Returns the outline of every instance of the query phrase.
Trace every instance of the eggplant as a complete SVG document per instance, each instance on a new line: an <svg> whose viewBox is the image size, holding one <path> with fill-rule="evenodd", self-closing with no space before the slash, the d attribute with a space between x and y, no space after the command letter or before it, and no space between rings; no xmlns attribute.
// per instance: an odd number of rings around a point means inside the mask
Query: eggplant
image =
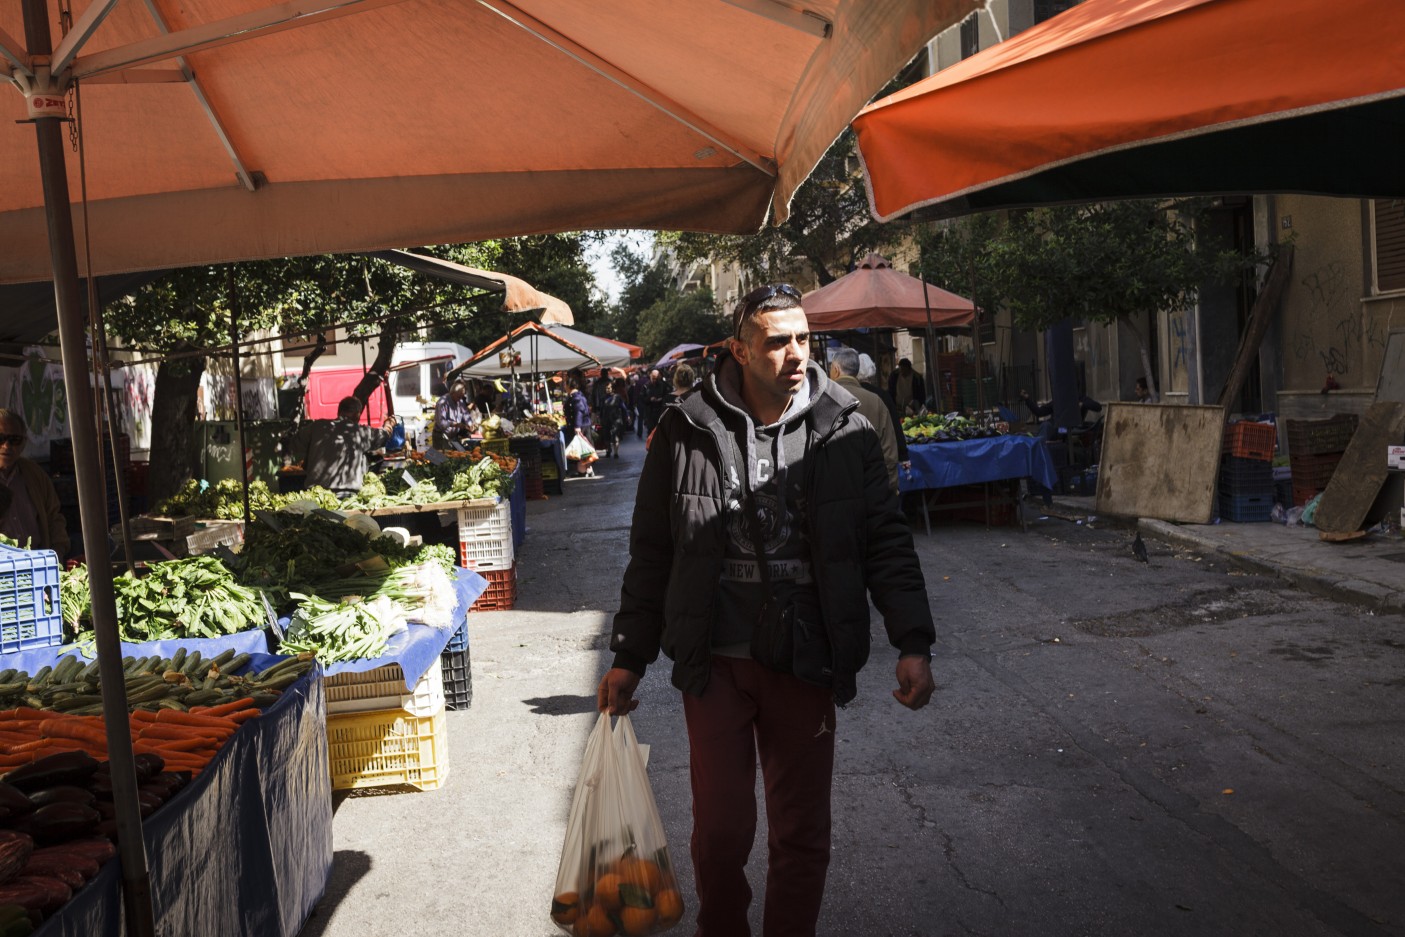
<svg viewBox="0 0 1405 937"><path fill-rule="evenodd" d="M93 807L71 802L57 802L39 808L26 819L26 831L38 841L45 843L55 843L91 834L96 826L103 820L101 816Z"/></svg>
<svg viewBox="0 0 1405 937"><path fill-rule="evenodd" d="M40 790L62 785L85 785L98 769L100 763L84 751L67 751L45 757L9 772L4 778L5 782L22 792L27 794Z"/></svg>
<svg viewBox="0 0 1405 937"><path fill-rule="evenodd" d="M35 806L25 794L10 784L0 781L0 823L26 815L34 810Z"/></svg>
<svg viewBox="0 0 1405 937"><path fill-rule="evenodd" d="M92 806L96 800L94 793L86 788L70 785L62 785L43 789L30 794L28 798L36 808L41 807L54 803L66 802L77 803L87 806Z"/></svg>

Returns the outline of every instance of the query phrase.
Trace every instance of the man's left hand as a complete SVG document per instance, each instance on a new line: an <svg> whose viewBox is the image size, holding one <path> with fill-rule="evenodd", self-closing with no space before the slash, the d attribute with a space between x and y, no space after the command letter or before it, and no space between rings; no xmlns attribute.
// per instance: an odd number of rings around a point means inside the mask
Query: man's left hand
<svg viewBox="0 0 1405 937"><path fill-rule="evenodd" d="M927 704L935 690L930 663L925 657L909 656L898 659L896 672L899 688L893 692L893 696L903 705L912 710L919 710Z"/></svg>

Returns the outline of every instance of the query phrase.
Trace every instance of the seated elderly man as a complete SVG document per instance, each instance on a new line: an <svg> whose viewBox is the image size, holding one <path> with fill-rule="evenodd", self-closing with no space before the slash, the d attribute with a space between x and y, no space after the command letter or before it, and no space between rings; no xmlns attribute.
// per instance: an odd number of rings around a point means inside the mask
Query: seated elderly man
<svg viewBox="0 0 1405 937"><path fill-rule="evenodd" d="M22 544L28 543L34 549L51 549L63 560L69 552L70 542L65 519L60 510L59 500L53 484L40 466L22 455L28 438L25 420L16 412L0 407L0 532Z"/></svg>

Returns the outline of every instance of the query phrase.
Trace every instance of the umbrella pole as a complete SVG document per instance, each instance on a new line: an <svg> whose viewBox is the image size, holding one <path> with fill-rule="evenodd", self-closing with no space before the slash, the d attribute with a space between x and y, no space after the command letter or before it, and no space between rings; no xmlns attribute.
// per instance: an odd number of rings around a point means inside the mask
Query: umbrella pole
<svg viewBox="0 0 1405 937"><path fill-rule="evenodd" d="M134 764L108 543L102 479L97 472L96 432L91 396L83 392L88 380L88 360L78 288L78 268L60 118L40 117L34 120L43 190L65 383L74 391L66 395L85 555L89 558L89 583L114 801L122 879L122 896L128 933L135 937L155 937L151 890L137 796L137 782ZM23 15L27 46L36 55L49 56L53 50L45 0L23 0Z"/></svg>
<svg viewBox="0 0 1405 937"><path fill-rule="evenodd" d="M973 310L972 327L973 350L975 361L976 385L976 395L979 414L983 417L986 407L983 380L983 356L979 325L981 311L975 302L976 294L976 273L973 261L970 268L971 276L971 297Z"/></svg>
<svg viewBox="0 0 1405 937"><path fill-rule="evenodd" d="M235 404L235 419L239 454L238 459L242 493L244 522L247 528L251 521L251 516L248 473L247 469L245 429L242 408L242 375L239 348L239 332L238 328L239 308L236 280L233 265L228 270L228 281L230 293L231 319L230 324L232 348L232 362L236 395Z"/></svg>
<svg viewBox="0 0 1405 937"><path fill-rule="evenodd" d="M928 396L934 401L934 412L942 412L940 382L933 382L933 358L935 351L935 335L931 317L930 303L925 271L923 268L922 277L924 305L926 320L924 359L927 381ZM938 379L940 374L938 370Z"/></svg>

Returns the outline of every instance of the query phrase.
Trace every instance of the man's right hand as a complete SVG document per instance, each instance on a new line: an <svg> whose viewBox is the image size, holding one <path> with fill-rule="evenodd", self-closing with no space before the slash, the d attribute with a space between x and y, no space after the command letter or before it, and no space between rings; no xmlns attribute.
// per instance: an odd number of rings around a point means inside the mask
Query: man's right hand
<svg viewBox="0 0 1405 937"><path fill-rule="evenodd" d="M597 690L597 706L599 711L607 711L612 715L624 715L635 709L639 702L632 697L640 681L640 676L625 668L611 668L603 677Z"/></svg>

